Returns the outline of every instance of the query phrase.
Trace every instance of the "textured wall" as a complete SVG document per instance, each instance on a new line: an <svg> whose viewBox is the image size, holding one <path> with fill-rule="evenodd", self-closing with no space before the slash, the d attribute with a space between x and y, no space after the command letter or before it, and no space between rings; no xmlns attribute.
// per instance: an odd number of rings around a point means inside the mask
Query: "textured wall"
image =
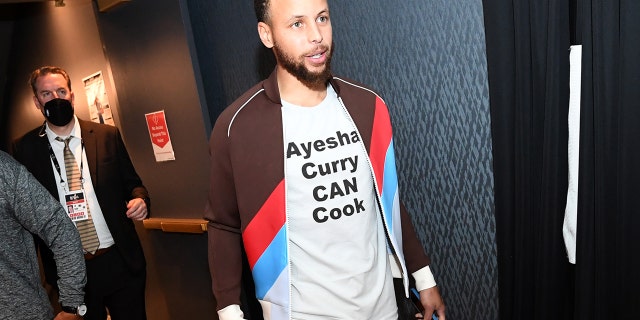
<svg viewBox="0 0 640 320"><path fill-rule="evenodd" d="M404 202L412 213L416 228L433 261L433 269L447 303L449 318L454 319L498 319L498 295L490 131L489 107L481 0L418 0L398 1L370 0L366 1L330 1L336 48L333 68L336 74L347 76L367 84L379 92L389 105L394 126L400 181ZM259 42L251 1L209 1L187 0L209 111L214 118L223 108L270 71L273 61Z"/></svg>
<svg viewBox="0 0 640 320"><path fill-rule="evenodd" d="M271 67L260 67L269 63L262 63L263 59L270 59L270 52L264 49L258 38L255 16L253 12L253 2L247 0L237 1L214 0L216 1L186 0L200 69L207 104L211 118L212 126L221 111L235 99L269 73L276 62L272 62Z"/></svg>

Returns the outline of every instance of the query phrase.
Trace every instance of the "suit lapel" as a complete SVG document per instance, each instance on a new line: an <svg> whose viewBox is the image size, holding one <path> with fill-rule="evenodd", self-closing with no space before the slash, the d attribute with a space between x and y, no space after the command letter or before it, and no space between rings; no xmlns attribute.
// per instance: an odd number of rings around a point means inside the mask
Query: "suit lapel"
<svg viewBox="0 0 640 320"><path fill-rule="evenodd" d="M58 200L58 194L56 176L54 175L51 160L49 149L48 138L46 135L42 136L38 136L36 139L38 146L33 150L37 153L33 160L35 164L31 169L37 168L40 172L35 174L37 176L41 176L43 180L39 182ZM64 165L64 161L61 161L62 165ZM60 160L57 161L60 163Z"/></svg>
<svg viewBox="0 0 640 320"><path fill-rule="evenodd" d="M79 120L79 126L80 124L82 138L84 145L84 151L86 155L89 169L94 187L98 185L97 168L97 138L93 130L90 125L84 121Z"/></svg>

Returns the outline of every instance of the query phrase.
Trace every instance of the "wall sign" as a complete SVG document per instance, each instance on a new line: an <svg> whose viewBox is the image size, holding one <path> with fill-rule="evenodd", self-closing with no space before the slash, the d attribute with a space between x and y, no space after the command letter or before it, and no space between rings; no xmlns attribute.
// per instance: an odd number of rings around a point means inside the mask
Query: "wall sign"
<svg viewBox="0 0 640 320"><path fill-rule="evenodd" d="M164 110L161 111L145 114L147 124L149 133L155 156L157 162L175 160L175 157L168 130Z"/></svg>

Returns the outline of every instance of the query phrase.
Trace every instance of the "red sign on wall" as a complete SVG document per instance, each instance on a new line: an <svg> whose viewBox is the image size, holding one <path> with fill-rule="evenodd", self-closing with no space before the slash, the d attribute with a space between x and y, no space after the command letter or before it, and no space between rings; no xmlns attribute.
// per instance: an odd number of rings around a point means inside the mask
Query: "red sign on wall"
<svg viewBox="0 0 640 320"><path fill-rule="evenodd" d="M152 113L150 114L146 114L146 118L152 143L162 148L169 142L169 136L165 118L164 110L159 112Z"/></svg>
<svg viewBox="0 0 640 320"><path fill-rule="evenodd" d="M167 125L164 110L156 112L145 114L147 124L156 159L158 161L175 160Z"/></svg>

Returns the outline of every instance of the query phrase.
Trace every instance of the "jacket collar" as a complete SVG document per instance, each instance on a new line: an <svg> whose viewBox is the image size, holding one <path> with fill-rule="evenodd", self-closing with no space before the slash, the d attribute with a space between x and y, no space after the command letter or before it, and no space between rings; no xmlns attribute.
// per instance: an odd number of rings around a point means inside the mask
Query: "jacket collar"
<svg viewBox="0 0 640 320"><path fill-rule="evenodd" d="M96 135L94 133L94 129L91 122L78 119L78 123L80 127L81 135L83 140L84 146L84 150L87 160L91 176L94 186L97 185L97 176L96 171L97 165L97 161L98 143Z"/></svg>
<svg viewBox="0 0 640 320"><path fill-rule="evenodd" d="M84 145L83 149L87 158L88 166L91 176L91 178L96 186L97 177L95 168L97 167L97 151L98 143L96 135L94 133L94 129L91 122L82 120L76 117L77 124L80 128L80 136L82 140ZM42 143L46 143L46 139L48 139L46 133L46 122L42 126L38 134L39 137L44 139ZM45 157L48 159L50 157Z"/></svg>
<svg viewBox="0 0 640 320"><path fill-rule="evenodd" d="M42 170L44 179L41 183L50 191L56 199L58 196L57 185L50 162L47 145L48 139L46 132L46 122L36 130L36 132L40 146L40 147L36 149L40 154L34 158L37 168L47 168ZM81 137L85 145L84 150L87 160L90 174L95 187L97 184L98 179L95 168L97 167L97 152L98 141L91 122L76 118L80 127Z"/></svg>

